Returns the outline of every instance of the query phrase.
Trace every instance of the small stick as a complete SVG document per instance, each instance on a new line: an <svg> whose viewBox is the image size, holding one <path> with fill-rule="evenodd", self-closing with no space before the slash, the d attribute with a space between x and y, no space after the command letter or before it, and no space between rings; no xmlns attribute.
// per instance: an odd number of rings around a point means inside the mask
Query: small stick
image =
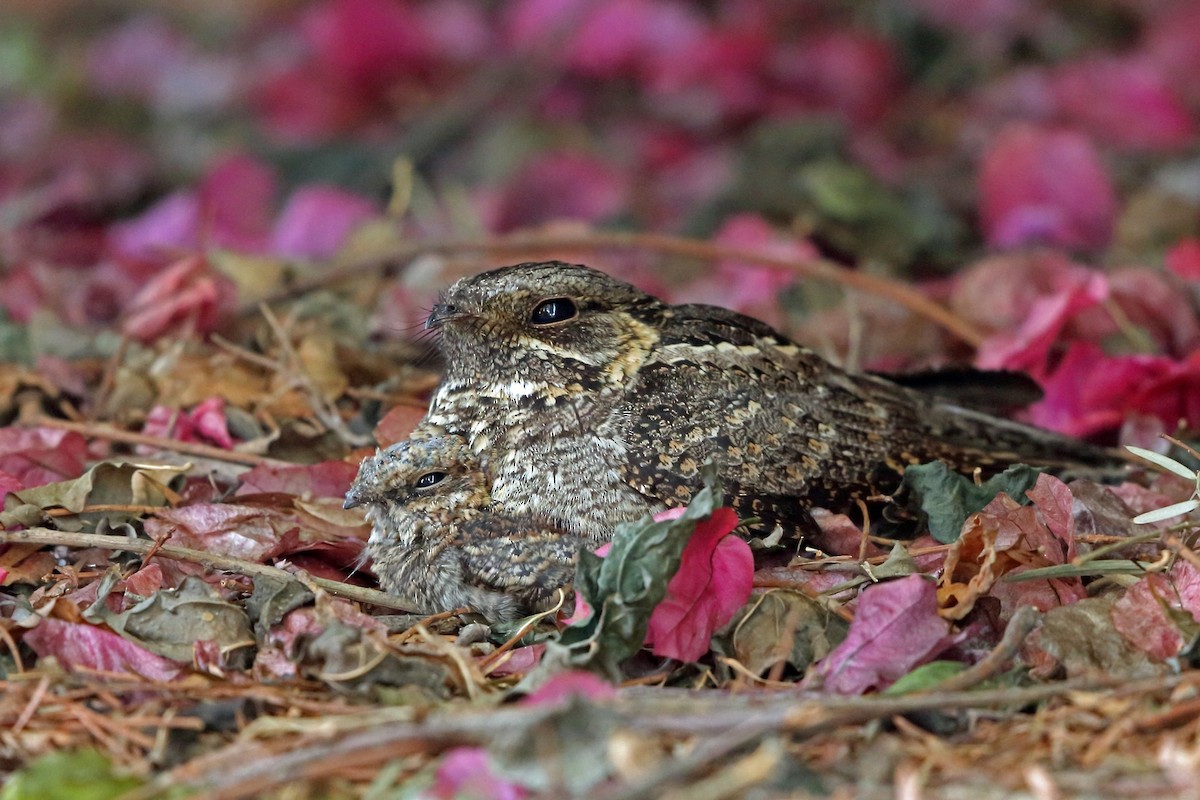
<svg viewBox="0 0 1200 800"><path fill-rule="evenodd" d="M221 570L253 576L265 576L283 579L297 579L296 575L280 568L233 557L188 548L159 546L157 542L114 535L91 534L57 531L44 528L31 528L17 531L0 530L0 543L21 542L84 548L92 547L137 553L145 556L151 553L169 559L199 563L210 569ZM409 610L417 605L406 599L364 587L359 587L337 581L310 576L306 580L334 594L364 603L399 610Z"/></svg>
<svg viewBox="0 0 1200 800"><path fill-rule="evenodd" d="M981 660L963 671L943 681L924 693L935 690L939 692L955 692L970 689L1001 671L1004 667L1016 654L1026 637L1041 621L1041 615L1033 606L1022 606L1011 618L998 645Z"/></svg>
<svg viewBox="0 0 1200 800"><path fill-rule="evenodd" d="M163 450L215 460L252 466L256 466L264 464L276 466L295 466L289 462L259 455L223 449L218 447L154 436L116 429L106 425L95 423L77 423L46 417L39 417L31 420L30 425L60 429L79 433L85 436L128 444L149 446Z"/></svg>
<svg viewBox="0 0 1200 800"><path fill-rule="evenodd" d="M43 673L29 700L10 729L10 733L15 736L21 732L36 712L49 687L49 676Z"/></svg>
<svg viewBox="0 0 1200 800"><path fill-rule="evenodd" d="M479 667L482 673L486 676L497 665L497 661L501 656L509 651L542 619L557 614L565 602L567 594L561 587L555 591L559 599L555 606L532 616L511 637L495 650L480 660Z"/></svg>
<svg viewBox="0 0 1200 800"><path fill-rule="evenodd" d="M43 509L43 513L49 517L61 517L97 513L155 514L163 510L163 506L134 505L122 504L99 504L86 506L77 511L64 508L53 508Z"/></svg>

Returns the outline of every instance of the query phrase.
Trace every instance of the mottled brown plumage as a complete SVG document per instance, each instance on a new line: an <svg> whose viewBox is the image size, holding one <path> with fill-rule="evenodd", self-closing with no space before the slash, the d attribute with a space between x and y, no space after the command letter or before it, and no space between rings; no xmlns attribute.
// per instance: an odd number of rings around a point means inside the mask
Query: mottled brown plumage
<svg viewBox="0 0 1200 800"><path fill-rule="evenodd" d="M963 472L1021 461L1045 465L1113 463L1108 452L1036 429L959 408L877 377L848 373L758 321L722 308L697 305L671 306L623 282L583 266L549 262L503 268L457 281L433 310L427 326L439 330L448 371L431 404L425 427L463 436L494 478L491 498L503 509L549 516L594 539L608 539L617 523L687 502L700 486L699 466L715 460L730 500L743 517L758 516L761 536L811 532L810 506L846 510L854 500L894 491L905 466L940 458Z"/></svg>
<svg viewBox="0 0 1200 800"><path fill-rule="evenodd" d="M581 539L537 515L509 513L492 505L487 478L477 460L459 437L440 436L400 442L364 460L345 502L347 508L365 504L372 530L367 549L382 588L413 603L420 613L435 613L465 606L496 622L546 608L554 600L555 590L571 582Z"/></svg>

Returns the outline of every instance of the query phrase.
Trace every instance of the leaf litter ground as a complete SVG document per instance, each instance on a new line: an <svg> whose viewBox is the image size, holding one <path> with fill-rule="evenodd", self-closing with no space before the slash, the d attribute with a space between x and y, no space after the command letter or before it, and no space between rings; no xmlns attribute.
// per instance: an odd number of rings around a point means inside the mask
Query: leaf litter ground
<svg viewBox="0 0 1200 800"><path fill-rule="evenodd" d="M1159 437L1200 427L1200 206L1196 162L1200 17L1194 3L1106 4L821 3L523 0L500 4L371 0L136 8L99 15L67 3L16 3L19 24L0 27L6 77L0 83L0 539L0 797L292 797L1191 796L1198 782L1196 465ZM360 557L367 528L340 501L362 455L404 436L421 416L440 371L419 326L438 289L465 272L542 257L600 265L675 302L716 302L763 319L852 368L913 371L956 362L1032 375L1042 398L963 395L1063 433L1150 449L1161 474L1133 469L1122 484L1024 471L976 482L929 467L908 477L931 534L897 543L833 514L804 551L765 558L742 542L714 494L679 519L629 527L607 556L583 559L584 603L502 629L451 614L417 619L379 592Z"/></svg>
<svg viewBox="0 0 1200 800"><path fill-rule="evenodd" d="M338 362L324 391L305 370L329 363L305 337L343 343L327 318L294 311L282 318L244 318L242 340L266 342L254 352L225 339L126 343L122 361L97 366L93 383L121 396L130 382L155 382L160 400L136 432L116 423L70 422L80 398L34 385L8 438L3 464L13 482L3 512L6 675L1 739L17 774L5 796L26 797L77 778L140 797L189 790L216 797L251 797L301 785L324 796L454 792L575 793L623 798L702 786L726 796L758 787L767 794L873 793L966 786L981 796L1092 788L1100 775L1111 794L1168 794L1181 788L1195 760L1199 680L1189 666L1200 563L1183 534L1133 524L1133 514L1181 501L1192 488L1168 478L1116 487L1014 471L981 486L947 474L913 474L932 528L957 534L897 543L874 537L842 516L822 516L823 550L751 572L747 557L720 546L737 522L706 493L678 520L628 527L605 557L587 557L577 584L592 609L495 630L451 613L422 619L394 612L358 563L366 529L340 502L373 430L386 443L411 426L436 375L406 344L392 344L393 367L379 351ZM187 370L206 375L202 400Z"/></svg>

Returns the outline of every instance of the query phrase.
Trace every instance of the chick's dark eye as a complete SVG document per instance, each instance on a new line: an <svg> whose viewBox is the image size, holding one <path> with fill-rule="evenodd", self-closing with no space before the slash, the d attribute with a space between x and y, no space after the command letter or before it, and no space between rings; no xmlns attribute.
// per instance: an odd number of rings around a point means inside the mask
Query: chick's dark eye
<svg viewBox="0 0 1200 800"><path fill-rule="evenodd" d="M554 298L543 301L535 307L530 317L531 324L544 325L565 321L577 316L578 311L573 301L568 298Z"/></svg>
<svg viewBox="0 0 1200 800"><path fill-rule="evenodd" d="M428 488L436 485L446 478L447 473L435 471L426 473L418 478L415 484L416 488Z"/></svg>

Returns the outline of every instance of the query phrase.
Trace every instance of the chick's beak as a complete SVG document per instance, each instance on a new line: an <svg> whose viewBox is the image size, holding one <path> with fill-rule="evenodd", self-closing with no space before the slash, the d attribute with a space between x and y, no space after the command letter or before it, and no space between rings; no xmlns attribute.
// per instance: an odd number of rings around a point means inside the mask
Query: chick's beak
<svg viewBox="0 0 1200 800"><path fill-rule="evenodd" d="M364 499L356 489L352 488L347 492L343 508L347 510L352 509L360 506L364 504Z"/></svg>
<svg viewBox="0 0 1200 800"><path fill-rule="evenodd" d="M446 302L438 302L433 307L425 322L424 326L425 330L433 330L441 328L446 321L454 318L460 315L461 311L459 307L452 303Z"/></svg>

